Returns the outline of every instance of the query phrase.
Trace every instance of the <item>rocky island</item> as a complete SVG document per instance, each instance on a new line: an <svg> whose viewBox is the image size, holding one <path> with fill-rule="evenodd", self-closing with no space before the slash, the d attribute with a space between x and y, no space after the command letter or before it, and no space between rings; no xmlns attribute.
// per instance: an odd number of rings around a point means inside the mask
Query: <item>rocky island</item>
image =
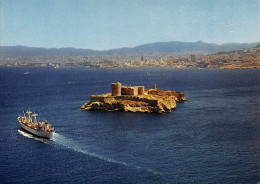
<svg viewBox="0 0 260 184"><path fill-rule="evenodd" d="M102 111L119 111L134 112L157 113L163 113L170 112L176 108L176 102L188 100L184 97L184 93L180 92L165 90L157 89L155 83L153 89L145 90L144 86L124 86L119 82L111 84L111 93L100 95L92 95L89 102L85 104L81 107L81 110Z"/></svg>

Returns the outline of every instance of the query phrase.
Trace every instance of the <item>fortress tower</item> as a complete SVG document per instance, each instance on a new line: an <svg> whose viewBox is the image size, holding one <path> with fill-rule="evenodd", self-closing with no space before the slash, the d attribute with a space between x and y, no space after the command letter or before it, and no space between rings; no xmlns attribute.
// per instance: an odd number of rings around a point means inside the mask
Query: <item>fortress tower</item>
<svg viewBox="0 0 260 184"><path fill-rule="evenodd" d="M122 86L120 82L116 82L118 83L112 83L111 86L112 96L121 96L121 90Z"/></svg>

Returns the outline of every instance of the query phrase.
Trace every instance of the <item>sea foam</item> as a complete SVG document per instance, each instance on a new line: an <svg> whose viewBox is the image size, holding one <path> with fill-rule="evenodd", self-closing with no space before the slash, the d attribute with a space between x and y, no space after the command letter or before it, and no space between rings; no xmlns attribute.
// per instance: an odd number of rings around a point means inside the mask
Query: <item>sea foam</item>
<svg viewBox="0 0 260 184"><path fill-rule="evenodd" d="M54 142L67 148L83 154L93 157L97 158L104 161L121 165L129 167L132 167L139 170L145 170L151 172L155 174L160 174L160 173L151 169L146 169L140 166L135 166L131 164L121 161L116 160L112 158L107 157L91 152L87 151L89 150L84 150L73 140L62 135L58 133L54 133L53 137L49 140L41 138L36 137L29 133L25 132L22 130L18 129L19 134L20 134L25 137L29 138L46 143L47 144L53 141Z"/></svg>

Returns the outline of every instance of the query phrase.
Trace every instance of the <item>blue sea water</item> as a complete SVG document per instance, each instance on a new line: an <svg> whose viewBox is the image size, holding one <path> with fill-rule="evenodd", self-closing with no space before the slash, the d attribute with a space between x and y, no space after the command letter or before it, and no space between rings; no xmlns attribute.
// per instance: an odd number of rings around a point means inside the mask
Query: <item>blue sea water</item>
<svg viewBox="0 0 260 184"><path fill-rule="evenodd" d="M260 154L259 150L260 138L260 126L259 122L260 108L260 69L227 70L211 69L206 70L190 69L150 68L122 69L89 69L81 67L55 68L0 68L0 111L1 119L0 138L0 183L165 183L255 183L260 182ZM100 112L80 111L80 107L89 100L90 95L110 92L110 83L119 81L126 85L143 85L147 88L151 88L155 82L158 88L184 92L189 101L177 104L177 109L173 112L161 115L157 114L128 113L124 112ZM34 137L22 131L17 120L22 111L29 109L34 110L46 118L54 126L57 133L50 141Z"/></svg>

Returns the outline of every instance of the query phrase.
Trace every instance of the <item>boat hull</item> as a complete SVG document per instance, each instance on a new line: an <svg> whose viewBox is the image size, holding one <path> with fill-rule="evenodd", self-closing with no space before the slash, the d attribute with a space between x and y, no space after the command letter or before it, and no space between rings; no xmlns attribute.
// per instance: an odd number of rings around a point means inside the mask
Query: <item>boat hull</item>
<svg viewBox="0 0 260 184"><path fill-rule="evenodd" d="M38 131L31 128L21 123L19 124L21 124L21 128L27 132L28 132L36 136L43 138L49 139L53 136L54 132L50 132Z"/></svg>

